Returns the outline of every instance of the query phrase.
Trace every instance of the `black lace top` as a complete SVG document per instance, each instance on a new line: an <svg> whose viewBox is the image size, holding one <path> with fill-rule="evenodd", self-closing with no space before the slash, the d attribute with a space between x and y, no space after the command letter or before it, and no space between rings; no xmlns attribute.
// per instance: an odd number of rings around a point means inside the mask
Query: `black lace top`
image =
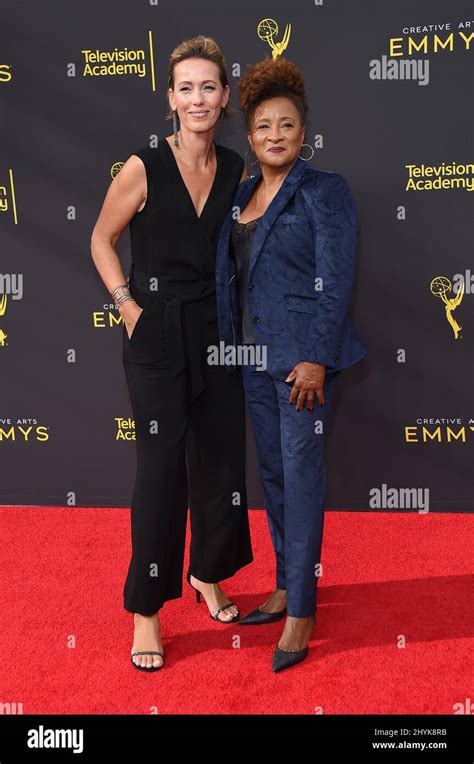
<svg viewBox="0 0 474 764"><path fill-rule="evenodd" d="M230 247L230 251L236 262L236 276L239 300L240 313L242 317L241 332L243 342L255 344L256 341L253 333L252 322L249 312L248 305L248 269L255 231L261 218L260 217L242 224L237 220L233 223L231 231Z"/></svg>

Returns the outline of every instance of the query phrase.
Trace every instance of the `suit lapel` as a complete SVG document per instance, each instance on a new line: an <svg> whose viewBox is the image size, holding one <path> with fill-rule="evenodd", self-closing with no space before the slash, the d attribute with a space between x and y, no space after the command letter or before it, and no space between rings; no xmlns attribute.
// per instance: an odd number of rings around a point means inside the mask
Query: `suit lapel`
<svg viewBox="0 0 474 764"><path fill-rule="evenodd" d="M272 227L274 222L296 191L303 180L306 164L299 156L292 168L285 178L280 188L265 212L256 228L249 265L248 277L249 282L267 236ZM238 207L242 213L250 200L255 189L262 177L260 173L239 184L232 207ZM234 218L229 214L224 224L221 243L224 252L228 252L230 233ZM232 276L229 266L228 277Z"/></svg>

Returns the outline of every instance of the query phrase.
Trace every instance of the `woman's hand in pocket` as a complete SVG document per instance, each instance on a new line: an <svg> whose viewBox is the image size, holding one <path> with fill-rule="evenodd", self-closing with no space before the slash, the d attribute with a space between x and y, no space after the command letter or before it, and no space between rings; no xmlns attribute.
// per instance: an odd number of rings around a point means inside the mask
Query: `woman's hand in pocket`
<svg viewBox="0 0 474 764"><path fill-rule="evenodd" d="M128 300L117 308L123 318L129 340L131 339L133 332L135 326L139 317L143 311L143 307L142 309L135 300Z"/></svg>

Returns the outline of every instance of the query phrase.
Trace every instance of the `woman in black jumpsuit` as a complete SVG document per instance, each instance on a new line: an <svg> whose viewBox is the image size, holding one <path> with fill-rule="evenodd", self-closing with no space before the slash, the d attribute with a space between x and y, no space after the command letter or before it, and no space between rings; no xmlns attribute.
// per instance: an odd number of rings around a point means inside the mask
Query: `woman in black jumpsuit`
<svg viewBox="0 0 474 764"><path fill-rule="evenodd" d="M156 613L166 601L181 597L188 503L191 511L190 574L204 582L214 583L233 576L239 569L252 561L245 483L245 404L240 374L228 375L223 365L207 364L207 346L219 346L214 278L216 247L221 225L229 209L245 164L238 153L215 143L217 172L205 206L199 217L167 139L161 137L156 148L145 146L134 152L145 164L148 190L145 206L130 221L132 264L129 279L130 293L142 309L130 338L123 327L123 359L135 422L137 458L137 471L131 504L132 556L124 588L124 609L147 616Z"/></svg>

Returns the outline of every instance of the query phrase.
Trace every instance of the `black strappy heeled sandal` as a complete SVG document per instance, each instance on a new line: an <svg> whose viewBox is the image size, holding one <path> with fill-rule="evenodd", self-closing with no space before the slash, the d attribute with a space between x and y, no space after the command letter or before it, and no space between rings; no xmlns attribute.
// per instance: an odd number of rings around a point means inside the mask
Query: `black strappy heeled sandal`
<svg viewBox="0 0 474 764"><path fill-rule="evenodd" d="M240 619L240 613L237 608L237 612L233 618L229 620L223 620L219 618L219 613L223 611L232 606L238 607L235 603L230 602L220 607L214 614L210 613L210 617L214 620L225 625L232 623ZM197 603L200 603L202 594L191 582L190 579L191 575L188 570L186 577L189 584L196 592L196 599Z"/></svg>
<svg viewBox="0 0 474 764"><path fill-rule="evenodd" d="M162 652L156 651L136 651L131 654L131 661L134 667L139 670L148 672L152 672L157 671L164 666L164 656ZM136 664L133 660L134 655L158 655L162 657L163 661L161 665L157 666L153 666L149 667Z"/></svg>

